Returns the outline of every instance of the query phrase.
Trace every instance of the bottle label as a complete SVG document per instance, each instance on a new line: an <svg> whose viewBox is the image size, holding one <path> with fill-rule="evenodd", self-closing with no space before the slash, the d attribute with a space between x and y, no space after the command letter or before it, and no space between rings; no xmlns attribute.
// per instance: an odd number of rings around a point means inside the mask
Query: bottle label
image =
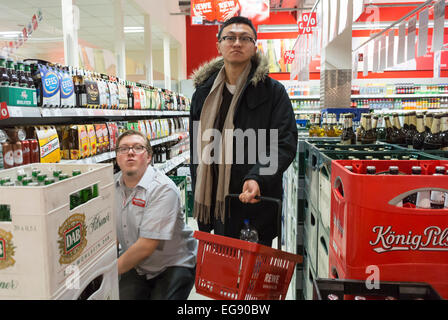
<svg viewBox="0 0 448 320"><path fill-rule="evenodd" d="M13 165L14 167L14 155L12 150L7 152L4 155L4 161L7 165L12 167Z"/></svg>
<svg viewBox="0 0 448 320"><path fill-rule="evenodd" d="M23 163L23 152L21 148L19 149L18 149L13 152L14 164L17 165L22 165Z"/></svg>
<svg viewBox="0 0 448 320"><path fill-rule="evenodd" d="M47 105L58 106L60 105L60 96L59 91L60 81L58 76L56 72L50 68L48 68L44 65L39 65L39 71L41 74L43 94L43 105Z"/></svg>
<svg viewBox="0 0 448 320"><path fill-rule="evenodd" d="M437 191L433 191L432 190L430 200L431 198L431 203L438 205L443 205L445 201L445 193L443 192Z"/></svg>

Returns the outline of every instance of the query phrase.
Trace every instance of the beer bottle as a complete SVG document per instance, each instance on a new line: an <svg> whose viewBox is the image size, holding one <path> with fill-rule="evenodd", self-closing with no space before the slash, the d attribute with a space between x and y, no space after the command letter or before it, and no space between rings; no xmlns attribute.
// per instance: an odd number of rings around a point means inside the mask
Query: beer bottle
<svg viewBox="0 0 448 320"><path fill-rule="evenodd" d="M374 132L375 136L377 136L377 130L379 117L378 115L374 115L372 118L372 129Z"/></svg>
<svg viewBox="0 0 448 320"><path fill-rule="evenodd" d="M396 141L392 143L397 144L405 144L405 136L401 126L398 113L394 113L393 116L393 121L394 119L393 126L393 131L392 140Z"/></svg>
<svg viewBox="0 0 448 320"><path fill-rule="evenodd" d="M409 125L405 138L407 147L411 149L413 148L413 139L414 137L417 133L417 125L416 112L410 112L409 115Z"/></svg>
<svg viewBox="0 0 448 320"><path fill-rule="evenodd" d="M378 117L378 122L376 128L376 133L378 142L379 141L386 141L386 134L385 121L383 117Z"/></svg>
<svg viewBox="0 0 448 320"><path fill-rule="evenodd" d="M344 168L351 172L353 172L353 166L344 166Z"/></svg>
<svg viewBox="0 0 448 320"><path fill-rule="evenodd" d="M366 171L367 174L370 175L375 175L376 173L376 167L374 166L367 166Z"/></svg>
<svg viewBox="0 0 448 320"><path fill-rule="evenodd" d="M386 142L389 143L393 143L393 134L394 128L393 130L392 124L390 120L389 116L385 116L384 119L386 127Z"/></svg>
<svg viewBox="0 0 448 320"><path fill-rule="evenodd" d="M10 86L19 86L19 79L16 73L14 66L14 62L12 58L8 58L7 61L7 69L10 80Z"/></svg>
<svg viewBox="0 0 448 320"><path fill-rule="evenodd" d="M323 136L330 137L332 137L329 134L328 116L328 113L322 115L322 130L324 134Z"/></svg>
<svg viewBox="0 0 448 320"><path fill-rule="evenodd" d="M353 130L353 124L352 120L353 118L353 114L347 114L345 117L345 126L341 136L341 144L345 145L356 144L356 136Z"/></svg>
<svg viewBox="0 0 448 320"><path fill-rule="evenodd" d="M398 175L399 173L399 168L396 166L390 166L389 169L389 174L392 175Z"/></svg>
<svg viewBox="0 0 448 320"><path fill-rule="evenodd" d="M365 132L363 144L372 144L376 143L377 137L376 139L376 135L372 127L372 122L371 115L367 115L365 116L366 120L366 130Z"/></svg>
<svg viewBox="0 0 448 320"><path fill-rule="evenodd" d="M29 62L27 61L25 61L24 64L24 69L25 75L28 85L28 87L33 89L36 87L34 83L34 81L31 74L31 67Z"/></svg>
<svg viewBox="0 0 448 320"><path fill-rule="evenodd" d="M19 80L19 86L25 88L29 87L28 86L28 79L26 78L24 66L23 61L19 60L16 65L17 65L17 73Z"/></svg>
<svg viewBox="0 0 448 320"><path fill-rule="evenodd" d="M440 120L441 116L439 114L434 116L432 123L431 131L425 136L424 145L424 149L427 150L439 150L441 147L441 143L439 131L440 131Z"/></svg>
<svg viewBox="0 0 448 320"><path fill-rule="evenodd" d="M446 151L448 151L448 113L444 113L441 117L440 134L440 136L441 150Z"/></svg>
<svg viewBox="0 0 448 320"><path fill-rule="evenodd" d="M0 56L0 87L10 86L10 78L7 69L6 63L6 59L4 56Z"/></svg>
<svg viewBox="0 0 448 320"><path fill-rule="evenodd" d="M363 114L361 118L361 123L359 131L357 133L357 143L360 144L364 144L365 139L364 138L364 137L366 133L366 116Z"/></svg>
<svg viewBox="0 0 448 320"><path fill-rule="evenodd" d="M432 125L433 119L433 114L431 113L427 113L425 116L425 131L426 133L430 133Z"/></svg>
<svg viewBox="0 0 448 320"><path fill-rule="evenodd" d="M409 113L405 113L404 118L404 122L402 130L403 134L404 132L405 138L409 129L410 117Z"/></svg>
<svg viewBox="0 0 448 320"><path fill-rule="evenodd" d="M413 140L413 149L419 150L423 150L425 138L425 129L423 117L424 117L423 114L418 114L416 115L417 129L417 133L414 135Z"/></svg>

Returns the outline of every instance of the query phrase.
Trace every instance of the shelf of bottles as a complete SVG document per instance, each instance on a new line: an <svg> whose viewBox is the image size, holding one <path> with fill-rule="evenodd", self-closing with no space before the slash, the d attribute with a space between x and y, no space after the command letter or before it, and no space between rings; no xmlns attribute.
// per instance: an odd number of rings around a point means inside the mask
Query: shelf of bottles
<svg viewBox="0 0 448 320"><path fill-rule="evenodd" d="M40 60L14 61L10 58L0 57L0 102L6 102L10 117L16 118L67 117L93 117L166 116L179 116L188 115L190 100L181 94L147 85L124 80L113 76L98 73L69 66L63 66Z"/></svg>
<svg viewBox="0 0 448 320"><path fill-rule="evenodd" d="M448 107L448 84L427 85L405 84L369 84L361 86L357 85L352 85L352 108L367 108L381 112L386 112L386 110L392 110L400 112L404 110L440 110L445 111ZM290 85L286 88L290 97L295 113L298 114L302 113L306 114L312 113L320 109L318 87L314 86L298 86Z"/></svg>

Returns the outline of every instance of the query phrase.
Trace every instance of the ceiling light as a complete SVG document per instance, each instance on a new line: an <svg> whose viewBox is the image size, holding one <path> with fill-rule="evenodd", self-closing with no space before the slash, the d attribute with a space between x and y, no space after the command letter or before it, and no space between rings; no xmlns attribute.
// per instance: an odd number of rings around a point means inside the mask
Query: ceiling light
<svg viewBox="0 0 448 320"><path fill-rule="evenodd" d="M124 33L144 33L145 30L144 27L124 27Z"/></svg>
<svg viewBox="0 0 448 320"><path fill-rule="evenodd" d="M296 24L290 24L288 25L259 25L258 28L258 33L267 33L286 32L298 32L298 25Z"/></svg>

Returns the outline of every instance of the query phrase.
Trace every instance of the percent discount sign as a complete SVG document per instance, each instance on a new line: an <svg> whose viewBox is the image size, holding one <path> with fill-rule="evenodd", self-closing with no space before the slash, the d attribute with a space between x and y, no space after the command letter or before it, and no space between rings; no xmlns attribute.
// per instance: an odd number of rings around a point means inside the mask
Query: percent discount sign
<svg viewBox="0 0 448 320"><path fill-rule="evenodd" d="M317 26L317 17L316 12L311 12L313 13L305 13L301 15L298 21L299 33L300 34L310 34L312 33L312 29Z"/></svg>
<svg viewBox="0 0 448 320"><path fill-rule="evenodd" d="M286 64L292 64L294 60L295 56L295 51L293 50L287 50L286 52L285 50L283 57L285 65Z"/></svg>

